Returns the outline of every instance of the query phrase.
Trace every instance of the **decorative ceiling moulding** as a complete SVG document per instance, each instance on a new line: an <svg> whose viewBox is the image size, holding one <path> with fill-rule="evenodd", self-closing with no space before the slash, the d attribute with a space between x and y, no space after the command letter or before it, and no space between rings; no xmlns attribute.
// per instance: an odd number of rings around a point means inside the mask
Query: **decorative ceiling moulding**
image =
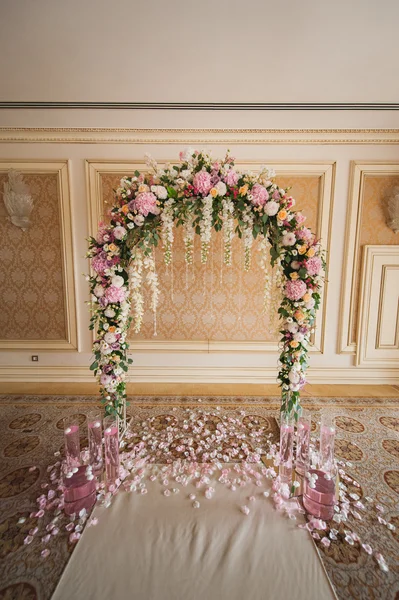
<svg viewBox="0 0 399 600"><path fill-rule="evenodd" d="M184 145L203 144L226 145L230 144L241 145L305 145L309 144L342 145L370 145L374 144L385 145L399 145L399 129L218 129L146 129L124 128L40 128L0 127L0 143L44 143L117 144L173 144Z"/></svg>
<svg viewBox="0 0 399 600"><path fill-rule="evenodd" d="M218 102L214 103L208 102L119 102L93 102L87 101L83 102L53 101L55 102L37 101L0 101L0 109L102 109L125 110L198 110L213 111L217 110L262 111L313 111L317 110L326 111L362 111L366 110L381 111L399 110L399 103L288 103L278 102L274 103L232 102Z"/></svg>

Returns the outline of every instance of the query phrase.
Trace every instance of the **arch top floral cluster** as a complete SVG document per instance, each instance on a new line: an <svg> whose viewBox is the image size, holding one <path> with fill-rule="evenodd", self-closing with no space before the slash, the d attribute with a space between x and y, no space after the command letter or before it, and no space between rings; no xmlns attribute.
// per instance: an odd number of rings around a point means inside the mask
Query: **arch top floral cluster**
<svg viewBox="0 0 399 600"><path fill-rule="evenodd" d="M231 265L233 237L237 235L243 242L243 269L250 270L253 239L260 238L261 263L265 271L265 297L270 296L270 278L265 267L269 261L277 271L281 297L279 312L282 323L279 381L282 389L282 406L284 411L299 411L300 390L305 383L309 340L320 299L324 262L322 250L314 235L304 224L306 217L294 210L295 200L272 180L275 174L271 169L263 168L257 173L236 171L233 158L228 154L221 160L214 160L209 153L187 150L179 154L180 164L160 166L150 158L146 159L149 169L146 173L136 171L132 176L122 178L116 193L116 202L109 214L110 224L101 223L96 237L90 238L88 256L91 260L92 274L89 278L91 291L91 328L97 331L93 346L94 360L91 366L99 380L102 396L107 412L120 413L126 397L126 375L129 363L127 335L132 319L135 332L140 331L144 310L143 281L147 282L151 291L151 306L155 316L160 293L154 250L161 242L165 264L171 264L173 256L174 227L183 226L186 264L193 264L194 235L199 234L201 246L201 262L207 262L213 230L223 231L224 265Z"/></svg>

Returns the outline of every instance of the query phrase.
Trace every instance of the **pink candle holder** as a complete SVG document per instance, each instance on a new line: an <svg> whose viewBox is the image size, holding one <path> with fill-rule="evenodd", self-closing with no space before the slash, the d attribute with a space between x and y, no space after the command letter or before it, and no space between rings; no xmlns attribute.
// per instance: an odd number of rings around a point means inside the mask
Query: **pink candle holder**
<svg viewBox="0 0 399 600"><path fill-rule="evenodd" d="M81 463L80 448L80 424L77 415L73 415L64 418L64 432L65 450L66 464L68 468L78 467Z"/></svg>
<svg viewBox="0 0 399 600"><path fill-rule="evenodd" d="M93 472L97 475L101 474L103 470L102 429L102 417L100 412L96 411L88 414L88 431L89 453L89 464L93 467Z"/></svg>
<svg viewBox="0 0 399 600"><path fill-rule="evenodd" d="M293 470L293 452L294 430L294 420L291 414L282 413L280 427L280 457L279 474L281 483L286 483L291 486Z"/></svg>
<svg viewBox="0 0 399 600"><path fill-rule="evenodd" d="M96 499L96 478L88 479L87 476L87 466L79 466L76 472L64 474L63 480L64 496L64 510L67 515L77 514L83 509L90 510L95 503Z"/></svg>
<svg viewBox="0 0 399 600"><path fill-rule="evenodd" d="M304 508L312 515L324 521L328 521L332 519L334 515L334 507L336 503L336 473L327 473L319 469L312 469L307 471L304 481L304 487L303 500Z"/></svg>
<svg viewBox="0 0 399 600"><path fill-rule="evenodd" d="M119 435L117 418L113 416L108 416L104 418L104 444L105 464L106 480L108 485L114 483L119 476Z"/></svg>
<svg viewBox="0 0 399 600"><path fill-rule="evenodd" d="M311 428L311 413L307 410L303 409L297 423L297 435L296 439L297 443L296 448L296 470L300 475L304 475L309 465L310 434Z"/></svg>
<svg viewBox="0 0 399 600"><path fill-rule="evenodd" d="M320 434L319 463L321 469L326 472L332 472L334 469L334 453L335 427L333 417L327 414L323 414L321 418Z"/></svg>

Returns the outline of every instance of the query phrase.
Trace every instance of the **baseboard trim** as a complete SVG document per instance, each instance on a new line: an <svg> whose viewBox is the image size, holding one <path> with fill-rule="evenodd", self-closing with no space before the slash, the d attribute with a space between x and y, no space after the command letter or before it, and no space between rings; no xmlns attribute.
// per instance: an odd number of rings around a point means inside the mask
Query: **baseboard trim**
<svg viewBox="0 0 399 600"><path fill-rule="evenodd" d="M224 383L263 384L276 383L277 369L270 367L264 368L256 367L239 369L230 367L158 367L134 367L130 369L128 381L142 383ZM93 382L93 376L88 367L78 366L73 367L61 366L0 366L0 392L2 382ZM309 383L318 384L363 384L367 383L399 385L399 374L397 369L372 369L321 367L311 367L308 372Z"/></svg>

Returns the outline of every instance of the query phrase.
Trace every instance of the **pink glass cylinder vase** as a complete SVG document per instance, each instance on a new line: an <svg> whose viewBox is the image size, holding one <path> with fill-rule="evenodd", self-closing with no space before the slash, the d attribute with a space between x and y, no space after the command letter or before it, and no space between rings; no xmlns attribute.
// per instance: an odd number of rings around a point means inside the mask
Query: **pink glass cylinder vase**
<svg viewBox="0 0 399 600"><path fill-rule="evenodd" d="M319 453L319 463L321 470L327 473L330 473L334 471L334 455L335 427L333 417L327 414L323 414L321 418Z"/></svg>
<svg viewBox="0 0 399 600"><path fill-rule="evenodd" d="M75 473L70 473L69 477L64 475L63 481L64 501L64 510L67 515L78 514L82 509L86 509L87 512L92 508L96 500L96 478L88 479L86 466L81 466L77 468Z"/></svg>
<svg viewBox="0 0 399 600"><path fill-rule="evenodd" d="M102 431L102 417L100 412L95 411L88 415L88 431L89 453L89 463L92 467L94 473L97 475L101 474L103 470L103 454Z"/></svg>
<svg viewBox="0 0 399 600"><path fill-rule="evenodd" d="M64 418L64 430L65 452L66 464L69 469L72 468L77 467L81 464L80 447L80 425L78 415L73 415Z"/></svg>
<svg viewBox="0 0 399 600"><path fill-rule="evenodd" d="M303 409L298 419L297 425L296 448L296 470L299 475L303 476L308 468L309 464L310 437L311 425L311 413L307 410Z"/></svg>
<svg viewBox="0 0 399 600"><path fill-rule="evenodd" d="M279 474L281 482L291 485L293 472L293 453L294 431L294 420L291 414L282 413L280 427L280 455Z"/></svg>
<svg viewBox="0 0 399 600"><path fill-rule="evenodd" d="M334 515L334 507L336 503L336 473L327 473L318 469L308 469L304 482L303 504L306 511L315 517L327 521L332 519Z"/></svg>
<svg viewBox="0 0 399 600"><path fill-rule="evenodd" d="M116 417L112 416L104 417L104 447L105 463L106 481L108 485L114 484L119 475L119 441L118 422Z"/></svg>

